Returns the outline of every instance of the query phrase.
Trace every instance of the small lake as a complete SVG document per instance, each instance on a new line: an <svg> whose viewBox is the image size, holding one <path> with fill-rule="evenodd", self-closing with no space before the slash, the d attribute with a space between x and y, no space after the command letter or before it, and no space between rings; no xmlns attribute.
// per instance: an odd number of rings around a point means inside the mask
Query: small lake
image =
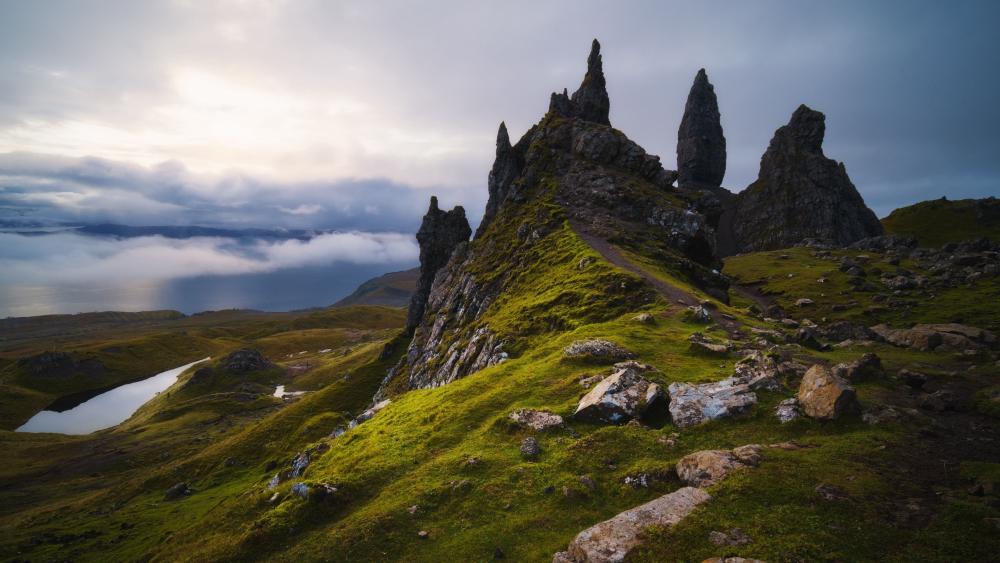
<svg viewBox="0 0 1000 563"><path fill-rule="evenodd" d="M155 395L171 386L184 371L192 366L210 360L206 358L158 374L143 380L123 385L93 397L68 410L60 412L52 410L42 410L15 431L19 432L45 432L80 435L89 433L114 426L126 420Z"/></svg>

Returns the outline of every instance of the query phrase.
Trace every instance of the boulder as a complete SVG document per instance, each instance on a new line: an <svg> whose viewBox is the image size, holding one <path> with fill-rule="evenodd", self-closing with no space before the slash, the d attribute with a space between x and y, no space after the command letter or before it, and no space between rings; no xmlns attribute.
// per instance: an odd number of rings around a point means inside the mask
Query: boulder
<svg viewBox="0 0 1000 563"><path fill-rule="evenodd" d="M729 345L712 341L700 333L694 333L689 338L689 349L692 353L700 355L717 356L726 356L729 352Z"/></svg>
<svg viewBox="0 0 1000 563"><path fill-rule="evenodd" d="M668 408L674 425L683 428L748 411L757 401L757 396L742 378L732 377L718 382L702 384L676 382L669 385L668 390L670 400Z"/></svg>
<svg viewBox="0 0 1000 563"><path fill-rule="evenodd" d="M989 331L970 326L954 323L945 323L941 324L918 324L908 329L894 329L882 324L874 326L872 330L893 345L925 351L940 349L954 351L989 349L996 349L998 342L996 336Z"/></svg>
<svg viewBox="0 0 1000 563"><path fill-rule="evenodd" d="M564 351L564 356L568 358L583 359L593 361L612 362L635 358L635 355L622 347L612 342L601 339L586 339L572 342Z"/></svg>
<svg viewBox="0 0 1000 563"><path fill-rule="evenodd" d="M616 365L616 371L596 385L581 399L573 417L581 421L612 423L622 423L651 414L653 409L663 406L664 397L660 386L647 380L640 375L650 368L635 362L627 362Z"/></svg>
<svg viewBox="0 0 1000 563"><path fill-rule="evenodd" d="M797 419L802 415L799 406L798 399L793 397L780 402L775 409L775 414L780 423L786 423Z"/></svg>
<svg viewBox="0 0 1000 563"><path fill-rule="evenodd" d="M567 550L556 554L553 559L553 563L608 563L624 561L629 552L641 543L641 535L649 526L668 527L675 525L691 513L700 505L711 500L710 495L701 489L692 487L685 487L678 490L621 513L610 519L595 525L579 533L570 543Z"/></svg>
<svg viewBox="0 0 1000 563"><path fill-rule="evenodd" d="M709 541L715 545L720 547L725 546L741 546L753 543L753 541L744 531L739 528L733 528L727 531L712 531L709 535Z"/></svg>
<svg viewBox="0 0 1000 563"><path fill-rule="evenodd" d="M165 492L164 497L165 500L175 500L191 494L191 490L187 483L183 482L180 482L171 487Z"/></svg>
<svg viewBox="0 0 1000 563"><path fill-rule="evenodd" d="M797 396L798 401L804 413L811 418L828 420L837 418L848 413L855 412L859 409L854 388L841 378L834 374L828 367L818 364L811 367L804 376L800 385Z"/></svg>
<svg viewBox="0 0 1000 563"><path fill-rule="evenodd" d="M884 371L879 356L873 353L865 353L861 358L850 363L845 363L837 364L833 369L834 374L850 382L856 382L880 377L884 375Z"/></svg>
<svg viewBox="0 0 1000 563"><path fill-rule="evenodd" d="M536 438L532 437L527 437L522 440L520 447L520 452L523 458L530 460L536 460L541 451L540 445Z"/></svg>
<svg viewBox="0 0 1000 563"><path fill-rule="evenodd" d="M686 484L690 486L705 487L718 483L734 470L750 467L755 467L761 460L762 445L752 444L739 447L732 450L706 450L693 453L682 458L677 462L676 469L678 477Z"/></svg>
<svg viewBox="0 0 1000 563"><path fill-rule="evenodd" d="M542 411L527 409L520 409L509 414L508 418L521 427L529 428L533 430L543 431L563 426L564 422L562 417L547 411Z"/></svg>

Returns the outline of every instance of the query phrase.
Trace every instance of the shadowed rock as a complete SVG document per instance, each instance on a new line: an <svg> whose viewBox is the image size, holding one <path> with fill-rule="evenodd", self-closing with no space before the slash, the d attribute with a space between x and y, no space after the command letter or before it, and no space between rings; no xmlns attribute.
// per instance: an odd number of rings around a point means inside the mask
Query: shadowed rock
<svg viewBox="0 0 1000 563"><path fill-rule="evenodd" d="M789 123L777 130L761 160L758 179L738 195L730 217L734 247L731 252L749 252L790 247L806 239L815 239L832 245L845 246L864 238L882 235L883 229L876 216L867 206L848 176L844 165L826 157L822 150L825 128L825 115L802 105L794 113Z"/></svg>
<svg viewBox="0 0 1000 563"><path fill-rule="evenodd" d="M412 296L408 313L407 332L412 334L421 321L436 273L447 263L455 249L460 243L467 242L471 233L471 229L466 218L464 208L459 205L447 212L439 209L437 198L432 196L429 208L423 219L421 226L416 236L420 247L420 274L415 292Z"/></svg>
<svg viewBox="0 0 1000 563"><path fill-rule="evenodd" d="M561 94L553 93L551 98L549 111L564 117L574 117L605 125L610 125L609 118L610 101L608 96L600 51L600 43L594 38L588 60L588 67L587 72L579 88L570 97L565 89Z"/></svg>
<svg viewBox="0 0 1000 563"><path fill-rule="evenodd" d="M726 142L721 125L719 109L713 85L709 82L704 69L700 69L696 76L688 96L683 117L678 132L677 154L678 178L678 185L682 187L692 184L703 186L720 187L724 177L726 165Z"/></svg>
<svg viewBox="0 0 1000 563"><path fill-rule="evenodd" d="M505 123L501 121L497 135L495 160L488 179L488 200L481 223L476 232L477 239L484 232L506 199L510 196L514 181L520 174L524 164L522 155L511 144Z"/></svg>

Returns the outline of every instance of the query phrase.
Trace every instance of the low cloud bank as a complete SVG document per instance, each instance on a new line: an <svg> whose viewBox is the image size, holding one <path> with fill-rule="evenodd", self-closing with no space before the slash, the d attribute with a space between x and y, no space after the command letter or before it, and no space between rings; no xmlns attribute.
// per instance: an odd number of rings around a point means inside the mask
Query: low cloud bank
<svg viewBox="0 0 1000 563"><path fill-rule="evenodd" d="M262 273L297 267L345 263L369 265L382 264L416 263L420 252L412 235L396 233L377 233L354 231L319 235L306 241L297 240L267 241L260 240L240 241L234 239L201 237L177 240L157 236L122 239L86 236L70 232L39 236L0 233L0 285L100 284L139 281L158 281L202 276Z"/></svg>

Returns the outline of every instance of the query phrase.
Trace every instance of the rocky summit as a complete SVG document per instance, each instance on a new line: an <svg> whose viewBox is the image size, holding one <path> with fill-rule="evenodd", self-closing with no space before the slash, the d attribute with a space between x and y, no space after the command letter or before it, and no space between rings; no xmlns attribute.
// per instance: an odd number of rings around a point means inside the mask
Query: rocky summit
<svg viewBox="0 0 1000 563"><path fill-rule="evenodd" d="M825 133L825 115L802 104L793 114L788 124L777 130L761 160L758 180L736 196L725 218L728 224L721 226L730 235L722 252L726 254L786 248L807 239L813 239L830 244L843 246L865 238L881 235L883 230L876 216L867 206L848 176L845 165L825 157L822 147Z"/></svg>
<svg viewBox="0 0 1000 563"><path fill-rule="evenodd" d="M416 236L420 247L420 273L414 293L411 298L407 323L407 331L412 333L422 318L435 276L440 269L445 265L458 245L468 240L471 232L464 210L460 205L449 211L439 210L437 198L432 196L430 202L429 208L422 221L421 226Z"/></svg>

